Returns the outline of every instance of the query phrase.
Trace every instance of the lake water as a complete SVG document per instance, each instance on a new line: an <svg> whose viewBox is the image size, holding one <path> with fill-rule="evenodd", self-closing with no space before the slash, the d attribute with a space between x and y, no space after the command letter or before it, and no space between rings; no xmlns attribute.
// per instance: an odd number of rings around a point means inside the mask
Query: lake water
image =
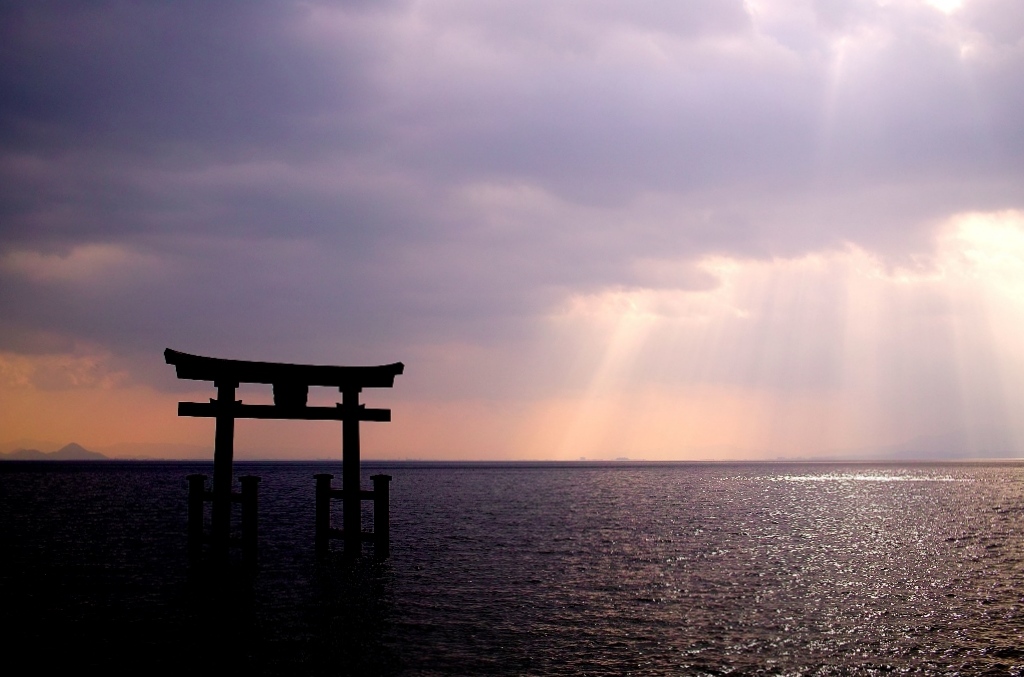
<svg viewBox="0 0 1024 677"><path fill-rule="evenodd" d="M58 669L98 668L109 674L180 671L262 675L385 675L970 674L1024 674L1024 464L432 464L363 462L364 487L376 472L391 474L392 556L387 562L345 562L338 552L318 561L313 552L314 472L334 472L340 484L340 463L239 463L235 473L260 475L260 560L253 573L238 565L222 573L188 566L185 543L186 474L212 471L208 463L32 463L0 462L0 579L6 663L24 663L45 674Z"/></svg>

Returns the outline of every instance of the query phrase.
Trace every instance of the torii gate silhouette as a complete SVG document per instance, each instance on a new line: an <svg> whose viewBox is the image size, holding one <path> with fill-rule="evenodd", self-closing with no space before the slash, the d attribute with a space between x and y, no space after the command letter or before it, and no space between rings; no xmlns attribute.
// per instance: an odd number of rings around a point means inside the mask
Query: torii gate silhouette
<svg viewBox="0 0 1024 677"><path fill-rule="evenodd" d="M311 420L337 420L342 422L343 478L341 492L330 490L327 477L327 525L321 524L320 492L318 488L318 504L317 545L320 550L320 536L332 531L329 526L329 495L341 495L343 502L343 530L337 535L343 539L345 555L358 555L361 549L361 501L369 492L360 491L360 446L359 425L361 421L391 421L390 409L368 409L358 401L362 388L393 388L395 376L404 373L402 362L376 366L327 366L233 360L198 356L167 349L164 353L166 363L175 366L177 378L214 382L218 395L208 403L179 402L178 416L211 417L216 419L212 504L212 543L215 552L226 553L229 544L231 507L234 419L239 418ZM272 384L274 405L247 405L235 400L235 391L241 383ZM308 390L310 386L338 387L343 401L333 407L307 407ZM388 543L377 544L377 555L387 555ZM387 501L387 486L383 481L383 499Z"/></svg>

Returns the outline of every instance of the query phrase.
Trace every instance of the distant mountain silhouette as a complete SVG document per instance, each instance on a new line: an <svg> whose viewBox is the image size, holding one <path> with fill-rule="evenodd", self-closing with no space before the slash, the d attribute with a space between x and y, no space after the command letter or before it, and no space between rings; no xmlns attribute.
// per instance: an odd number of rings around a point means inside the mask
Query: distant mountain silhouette
<svg viewBox="0 0 1024 677"><path fill-rule="evenodd" d="M100 453L91 451L75 443L71 443L54 452L45 452L35 449L18 449L6 454L0 455L0 459L7 460L108 460L108 457Z"/></svg>

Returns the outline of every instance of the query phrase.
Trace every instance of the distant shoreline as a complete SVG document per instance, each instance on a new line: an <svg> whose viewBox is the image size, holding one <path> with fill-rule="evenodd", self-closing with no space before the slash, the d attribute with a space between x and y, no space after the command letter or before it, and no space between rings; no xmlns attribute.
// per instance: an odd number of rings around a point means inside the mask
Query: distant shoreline
<svg viewBox="0 0 1024 677"><path fill-rule="evenodd" d="M696 466L852 466L900 466L939 465L1013 465L1024 464L1024 458L964 458L959 459L875 459L767 460L659 460L603 461L599 460L577 461L553 460L413 460L363 459L361 464L368 467L437 468L610 468ZM78 459L56 458L12 458L7 455L1 455L0 465L40 465L79 464L92 465L145 464L212 465L214 459L132 458L98 458ZM341 458L327 459L235 459L234 465L342 465Z"/></svg>
<svg viewBox="0 0 1024 677"><path fill-rule="evenodd" d="M777 457L769 459L716 459L712 458L696 459L661 460L621 457L612 458L536 459L459 459L453 460L418 458L388 459L362 458L363 464L390 465L405 467L428 466L449 467L496 467L525 466L552 467L622 467L692 465L767 465L852 465L964 464L968 463L1011 464L1024 462L1024 458L1004 455L984 457L957 457L952 454L917 455L907 452L898 452L886 457L883 452L876 456L862 454L795 457ZM20 449L0 454L0 461L38 463L69 462L101 462L122 463L126 462L199 464L212 463L213 449L200 456L176 457L149 455L138 456L124 455L111 456L87 449L79 444L72 442L54 451L46 452L35 449ZM235 464L280 464L307 464L342 463L340 449L337 456L301 459L261 458L235 458ZM131 445L117 445L129 454Z"/></svg>

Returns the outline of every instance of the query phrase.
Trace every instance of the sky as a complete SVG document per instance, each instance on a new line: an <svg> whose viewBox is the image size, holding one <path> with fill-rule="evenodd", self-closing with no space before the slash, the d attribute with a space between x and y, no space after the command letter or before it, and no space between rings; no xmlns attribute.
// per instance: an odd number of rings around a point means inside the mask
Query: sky
<svg viewBox="0 0 1024 677"><path fill-rule="evenodd" d="M72 441L114 456L209 458L214 422L176 417L176 402L215 397L213 384L178 380L163 360L164 348L226 358L322 364L406 363L392 390L365 390L363 403L393 409L392 423L363 423L363 457L386 459L756 459L875 456L884 458L1024 456L1024 248L1024 5L1017 0L719 0L208 2L0 2L0 449L55 448ZM235 458L340 458L340 424L239 420ZM244 402L270 402L269 387L242 386ZM338 393L322 390L311 403L338 402Z"/></svg>

